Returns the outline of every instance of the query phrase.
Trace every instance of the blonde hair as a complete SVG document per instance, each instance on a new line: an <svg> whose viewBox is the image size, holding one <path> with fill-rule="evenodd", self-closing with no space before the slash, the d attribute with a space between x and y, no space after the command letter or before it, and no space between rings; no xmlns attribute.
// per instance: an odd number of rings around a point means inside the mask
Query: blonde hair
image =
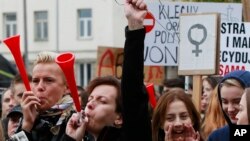
<svg viewBox="0 0 250 141"><path fill-rule="evenodd" d="M222 127L227 124L227 123L224 117L221 107L220 102L219 104L218 94L217 89L218 91L218 84L215 89L214 89L209 102L206 113L205 112L205 117L203 122L202 123L201 127L202 133L202 137L203 137L205 141L211 133L215 130L221 127Z"/></svg>
<svg viewBox="0 0 250 141"><path fill-rule="evenodd" d="M58 53L49 51L44 51L42 52L41 52L38 54L36 59L35 60L33 65L35 66L36 65L40 63L54 63L55 61L56 56L57 58Z"/></svg>
<svg viewBox="0 0 250 141"><path fill-rule="evenodd" d="M239 81L233 78L229 78L231 79L226 79L222 84L221 82L220 87L226 86L227 87L234 86L244 89L244 88Z"/></svg>
<svg viewBox="0 0 250 141"><path fill-rule="evenodd" d="M44 63L56 63L55 61L56 57L60 54L55 52L49 51L43 51L39 53L36 58L33 64L33 67L37 65L37 64ZM63 75L63 81L64 81L67 86L65 75ZM63 70L62 73L63 74Z"/></svg>

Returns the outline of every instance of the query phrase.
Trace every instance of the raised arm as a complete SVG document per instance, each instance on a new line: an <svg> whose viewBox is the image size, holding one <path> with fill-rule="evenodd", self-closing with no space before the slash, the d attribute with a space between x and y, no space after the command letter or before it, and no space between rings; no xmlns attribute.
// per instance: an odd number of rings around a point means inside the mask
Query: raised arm
<svg viewBox="0 0 250 141"><path fill-rule="evenodd" d="M148 112L148 96L147 96L143 80L144 58L143 60L144 49L145 29L143 25L143 21L147 12L147 8L145 3L141 0L126 0L125 5L125 14L128 21L128 26L125 30L126 34L126 38L124 50L124 57L122 77L122 84L123 110L123 126L127 140L138 141L138 140L145 141L151 141L151 127L150 120Z"/></svg>

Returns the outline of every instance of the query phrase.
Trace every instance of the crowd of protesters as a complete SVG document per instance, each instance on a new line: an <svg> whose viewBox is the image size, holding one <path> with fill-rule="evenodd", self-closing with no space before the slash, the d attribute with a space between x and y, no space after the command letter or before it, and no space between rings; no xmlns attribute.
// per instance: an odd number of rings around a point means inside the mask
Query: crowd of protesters
<svg viewBox="0 0 250 141"><path fill-rule="evenodd" d="M152 117L149 111L149 99L146 87L143 81L144 61L143 55L144 51L144 42L146 30L142 23L147 13L147 6L143 0L126 0L124 4L124 11L128 24L125 28L125 34L124 57L121 80L112 76L107 76L97 77L90 81L86 88L77 85L79 98L82 110L77 112L72 98L63 72L55 60L58 53L45 51L38 54L32 70L32 75L28 75L31 88L31 92L26 90L20 75L17 75L12 81L10 87L3 91L1 98L1 105L0 140L13 141L17 140L24 141L130 141L230 141L230 125L246 125L250 124L249 108L250 102L250 71L240 70L233 71L221 78L215 78L211 76L203 78L203 93L201 93L201 114L194 104L191 97L186 92L184 88L184 80L179 78L170 79L163 81L163 91L157 101L156 107L152 108Z"/></svg>

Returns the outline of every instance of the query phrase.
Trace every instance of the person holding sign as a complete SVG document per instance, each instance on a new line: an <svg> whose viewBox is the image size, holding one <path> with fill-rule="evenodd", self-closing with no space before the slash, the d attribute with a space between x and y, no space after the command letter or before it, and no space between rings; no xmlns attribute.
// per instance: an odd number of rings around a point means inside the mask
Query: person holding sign
<svg viewBox="0 0 250 141"><path fill-rule="evenodd" d="M86 117L78 119L77 114L73 114L68 123L66 129L66 134L64 137L64 141L79 141L83 139L87 141L91 140L85 135L89 134L94 137L94 141L152 141L151 132L151 124L148 109L148 97L145 86L143 82L143 75L144 61L143 57L144 49L144 41L146 32L143 23L145 17L147 12L147 7L143 0L126 0L124 5L126 17L128 21L128 25L125 30L126 34L126 38L124 50L124 58L121 83L121 87L118 87L117 80L113 77L108 76L104 77L99 77L92 80L87 88L87 90L90 94L84 113ZM112 83L108 82L112 80Z"/></svg>
<svg viewBox="0 0 250 141"><path fill-rule="evenodd" d="M71 114L73 110L73 101L71 97L68 93L69 92L64 74L60 67L55 61L55 59L58 54L53 52L42 52L38 54L38 55L34 63L32 74L31 91L25 91L22 96L21 105L23 117L16 133L14 136L23 138L24 137L29 138L26 140L33 141L59 141L65 133L66 123Z"/></svg>
<svg viewBox="0 0 250 141"><path fill-rule="evenodd" d="M236 116L239 111L239 104L242 96L244 92L244 89L250 87L250 72L248 71L240 70L236 70L229 73L223 77L219 84L218 90L218 94L220 105L222 108L224 116L228 124L228 125L225 126L216 130L209 135L208 140L209 141L219 141L217 140L229 141L230 139L230 126L236 124L238 120Z"/></svg>

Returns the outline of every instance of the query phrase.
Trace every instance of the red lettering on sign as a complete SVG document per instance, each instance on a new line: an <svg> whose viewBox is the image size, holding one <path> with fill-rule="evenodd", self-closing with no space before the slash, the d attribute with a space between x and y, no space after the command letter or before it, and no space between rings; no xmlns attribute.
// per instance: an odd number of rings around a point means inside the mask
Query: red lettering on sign
<svg viewBox="0 0 250 141"><path fill-rule="evenodd" d="M148 75L148 79L144 81L147 82L151 82L151 80L156 79L160 79L162 77L163 73L161 70L161 67L159 66L150 66L149 68Z"/></svg>
<svg viewBox="0 0 250 141"><path fill-rule="evenodd" d="M100 62L98 68L99 66L98 75L99 76L101 76L101 71L104 67L105 68L111 69L113 76L114 74L114 55L110 49L107 49L100 58Z"/></svg>
<svg viewBox="0 0 250 141"><path fill-rule="evenodd" d="M223 76L227 74L232 71L237 70L245 70L245 66L231 65L222 65L221 63L219 70L219 75Z"/></svg>

